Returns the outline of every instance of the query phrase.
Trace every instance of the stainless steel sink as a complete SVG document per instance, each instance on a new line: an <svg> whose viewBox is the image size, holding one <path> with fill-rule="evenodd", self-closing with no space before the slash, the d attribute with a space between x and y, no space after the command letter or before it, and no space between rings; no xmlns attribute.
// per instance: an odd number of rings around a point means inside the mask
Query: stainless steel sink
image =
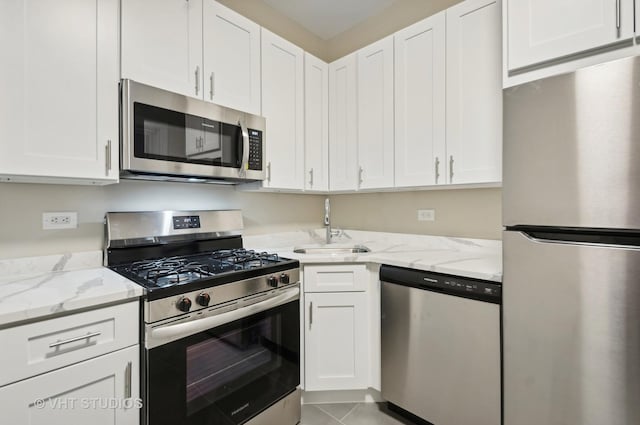
<svg viewBox="0 0 640 425"><path fill-rule="evenodd" d="M350 246L332 246L327 246L301 247L294 248L294 253L303 254L329 255L334 254L366 253L370 252L370 249L365 246L360 245Z"/></svg>

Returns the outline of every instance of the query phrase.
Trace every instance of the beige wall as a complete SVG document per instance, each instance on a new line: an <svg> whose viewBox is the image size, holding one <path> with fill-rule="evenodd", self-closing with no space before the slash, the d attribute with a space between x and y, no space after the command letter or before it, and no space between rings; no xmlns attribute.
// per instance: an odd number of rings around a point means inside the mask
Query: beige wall
<svg viewBox="0 0 640 425"><path fill-rule="evenodd" d="M245 234L257 234L306 228L319 228L322 224L323 200L321 196L237 192L231 187L196 184L163 183L124 181L117 185L102 187L0 183L0 259L102 249L104 228L103 219L106 211L123 211L177 209L242 209L244 218ZM44 211L78 211L79 226L76 230L42 230L41 216Z"/></svg>
<svg viewBox="0 0 640 425"><path fill-rule="evenodd" d="M310 53L328 62L333 61L397 31L460 2L462 0L399 0L380 13L369 18L346 31L329 40L324 40L307 30L299 24L260 0L217 0L221 3L247 17L262 26L294 43Z"/></svg>
<svg viewBox="0 0 640 425"><path fill-rule="evenodd" d="M330 62L359 49L397 31L456 4L462 0L399 0L380 13L371 17L350 29L327 41L325 60Z"/></svg>
<svg viewBox="0 0 640 425"><path fill-rule="evenodd" d="M296 22L277 11L267 4L260 0L217 0L221 3L257 23L261 26L286 39L297 45L317 57L326 60L327 55L326 52L327 45L326 41L307 30Z"/></svg>
<svg viewBox="0 0 640 425"><path fill-rule="evenodd" d="M336 195L331 195L332 225L339 228L376 231L422 234L489 239L501 239L501 189L466 189L406 192L400 192ZM417 222L417 209L435 209L436 220L432 222Z"/></svg>

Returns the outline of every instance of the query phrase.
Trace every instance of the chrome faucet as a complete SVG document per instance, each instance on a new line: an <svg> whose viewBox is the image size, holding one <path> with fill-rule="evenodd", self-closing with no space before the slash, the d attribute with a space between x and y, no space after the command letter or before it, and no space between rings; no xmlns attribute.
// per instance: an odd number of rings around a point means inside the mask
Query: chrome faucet
<svg viewBox="0 0 640 425"><path fill-rule="evenodd" d="M330 222L330 202L329 198L325 198L325 209L324 224L326 228L326 243L330 245L332 237L341 235L341 231L337 229L336 230L332 230Z"/></svg>

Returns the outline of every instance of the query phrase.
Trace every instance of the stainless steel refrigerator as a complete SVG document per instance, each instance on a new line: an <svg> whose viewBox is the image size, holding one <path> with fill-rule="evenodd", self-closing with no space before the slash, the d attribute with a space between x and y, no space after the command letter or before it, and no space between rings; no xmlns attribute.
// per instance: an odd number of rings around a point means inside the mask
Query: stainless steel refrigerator
<svg viewBox="0 0 640 425"><path fill-rule="evenodd" d="M504 182L503 186L504 260L503 297L504 425L640 425L640 58L630 58L587 68L573 73L524 84L504 91Z"/></svg>

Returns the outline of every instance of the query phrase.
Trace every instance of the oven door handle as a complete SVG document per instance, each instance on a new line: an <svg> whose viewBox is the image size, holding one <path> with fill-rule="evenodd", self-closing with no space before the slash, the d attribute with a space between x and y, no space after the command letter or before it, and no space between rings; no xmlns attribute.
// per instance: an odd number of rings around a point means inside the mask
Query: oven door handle
<svg viewBox="0 0 640 425"><path fill-rule="evenodd" d="M174 324L150 329L146 343L147 348L152 348L181 338L212 329L219 326L287 303L300 298L300 291L298 286L284 290L281 294L261 302L242 307L232 311L213 316L182 323Z"/></svg>

